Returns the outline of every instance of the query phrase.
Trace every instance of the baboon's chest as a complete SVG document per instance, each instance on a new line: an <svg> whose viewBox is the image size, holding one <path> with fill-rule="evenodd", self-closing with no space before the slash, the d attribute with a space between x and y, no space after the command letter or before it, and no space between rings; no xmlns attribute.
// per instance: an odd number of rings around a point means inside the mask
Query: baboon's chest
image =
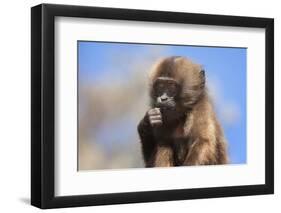
<svg viewBox="0 0 281 213"><path fill-rule="evenodd" d="M184 137L184 132L182 127L159 127L159 129L156 129L155 133L155 137L158 142L159 143L163 143L167 145L170 144L174 144L172 143L176 140Z"/></svg>
<svg viewBox="0 0 281 213"><path fill-rule="evenodd" d="M183 164L190 149L190 144L188 139L183 140L179 139L175 139L172 144L173 154L174 162L176 166L180 166L183 165Z"/></svg>
<svg viewBox="0 0 281 213"><path fill-rule="evenodd" d="M184 134L184 130L183 126L180 126L176 128L171 130L170 130L169 134L170 134L169 144L170 144L173 150L173 154L174 162L176 166L182 166L188 153L192 142L192 138L185 135Z"/></svg>
<svg viewBox="0 0 281 213"><path fill-rule="evenodd" d="M174 129L173 130L172 128L170 133L172 138L174 139L178 138L182 138L184 135L184 129L182 125L179 126Z"/></svg>
<svg viewBox="0 0 281 213"><path fill-rule="evenodd" d="M175 166L182 166L188 153L190 149L190 145L192 144L192 138L185 135L183 125L179 125L176 127L168 127L162 126L156 133L156 137L159 144L162 144L166 146L170 146L173 151L173 158Z"/></svg>

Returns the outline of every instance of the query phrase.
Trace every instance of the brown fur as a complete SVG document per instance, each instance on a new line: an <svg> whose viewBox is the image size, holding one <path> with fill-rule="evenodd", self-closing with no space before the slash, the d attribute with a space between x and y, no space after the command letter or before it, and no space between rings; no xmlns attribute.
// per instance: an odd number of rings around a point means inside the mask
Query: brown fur
<svg viewBox="0 0 281 213"><path fill-rule="evenodd" d="M150 93L152 93L152 87L155 80L159 77L169 77L174 79L180 84L181 88L180 94L176 104L176 112L179 118L169 124L158 129L158 133L156 136L149 122L147 113L139 124L138 129L142 144L142 150L146 167L164 167L186 165L202 165L225 164L228 162L226 147L226 141L223 135L222 129L216 118L211 102L206 90L205 83L205 76L200 65L194 63L189 59L182 57L170 57L162 60L155 65L150 75ZM154 101L151 96L152 108Z"/></svg>

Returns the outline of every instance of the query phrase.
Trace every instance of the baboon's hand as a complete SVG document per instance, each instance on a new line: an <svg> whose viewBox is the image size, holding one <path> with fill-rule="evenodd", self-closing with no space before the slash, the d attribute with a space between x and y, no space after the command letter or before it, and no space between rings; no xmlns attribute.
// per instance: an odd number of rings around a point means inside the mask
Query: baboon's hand
<svg viewBox="0 0 281 213"><path fill-rule="evenodd" d="M162 117L161 112L159 108L155 108L148 110L147 114L149 119L150 125L153 127L161 126L163 122L162 119Z"/></svg>

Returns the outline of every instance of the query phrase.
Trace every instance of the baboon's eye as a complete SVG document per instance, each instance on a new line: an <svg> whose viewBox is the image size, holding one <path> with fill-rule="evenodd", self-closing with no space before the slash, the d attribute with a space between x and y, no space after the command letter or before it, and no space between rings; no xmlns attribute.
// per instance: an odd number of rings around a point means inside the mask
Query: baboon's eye
<svg viewBox="0 0 281 213"><path fill-rule="evenodd" d="M164 89L165 85L163 83L159 83L158 86L159 89Z"/></svg>
<svg viewBox="0 0 281 213"><path fill-rule="evenodd" d="M172 82L173 83L169 83L168 86L168 94L173 97L177 95L178 91L178 87L177 84L176 84Z"/></svg>
<svg viewBox="0 0 281 213"><path fill-rule="evenodd" d="M164 91L165 87L164 83L157 83L155 86L156 93L162 93Z"/></svg>
<svg viewBox="0 0 281 213"><path fill-rule="evenodd" d="M176 85L173 83L169 83L168 87L170 91L176 91Z"/></svg>

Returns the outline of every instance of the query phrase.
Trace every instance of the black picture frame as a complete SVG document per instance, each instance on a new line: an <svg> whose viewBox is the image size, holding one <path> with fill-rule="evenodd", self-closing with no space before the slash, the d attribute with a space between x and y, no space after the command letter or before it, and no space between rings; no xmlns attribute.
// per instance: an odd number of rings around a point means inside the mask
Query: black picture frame
<svg viewBox="0 0 281 213"><path fill-rule="evenodd" d="M31 8L31 204L42 209L51 208L84 206L97 205L129 203L161 201L204 198L210 198L266 194L270 194L274 193L274 20L270 18L264 18L233 16L201 14L157 11L123 9L119 9L96 7L43 4ZM264 28L266 33L265 63L266 79L265 77L266 93L266 102L265 169L265 184L257 185L235 186L231 186L208 188L167 190L123 193L63 196L56 197L54 194L55 185L54 154L55 148L54 143L55 135L55 104L54 45L54 18L58 16L109 19L154 22L160 22L190 24L245 27L258 28Z"/></svg>

